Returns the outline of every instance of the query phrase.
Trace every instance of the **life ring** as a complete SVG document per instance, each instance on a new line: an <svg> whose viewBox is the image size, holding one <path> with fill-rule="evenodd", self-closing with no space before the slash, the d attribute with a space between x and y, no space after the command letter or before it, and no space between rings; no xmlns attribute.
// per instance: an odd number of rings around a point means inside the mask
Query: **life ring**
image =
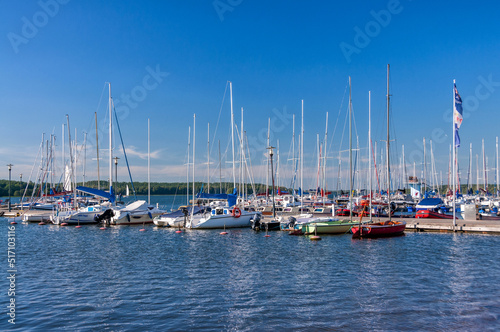
<svg viewBox="0 0 500 332"><path fill-rule="evenodd" d="M241 215L241 210L237 207L235 207L232 211L232 216L236 218L239 218Z"/></svg>

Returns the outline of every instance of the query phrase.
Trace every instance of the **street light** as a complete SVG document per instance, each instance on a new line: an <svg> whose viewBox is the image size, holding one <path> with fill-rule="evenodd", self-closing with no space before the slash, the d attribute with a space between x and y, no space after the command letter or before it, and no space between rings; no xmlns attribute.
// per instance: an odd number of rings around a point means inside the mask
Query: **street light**
<svg viewBox="0 0 500 332"><path fill-rule="evenodd" d="M9 171L9 193L8 210L10 213L11 209L11 176L12 164L8 164L7 166Z"/></svg>
<svg viewBox="0 0 500 332"><path fill-rule="evenodd" d="M22 173L20 173L20 184L22 184Z"/></svg>

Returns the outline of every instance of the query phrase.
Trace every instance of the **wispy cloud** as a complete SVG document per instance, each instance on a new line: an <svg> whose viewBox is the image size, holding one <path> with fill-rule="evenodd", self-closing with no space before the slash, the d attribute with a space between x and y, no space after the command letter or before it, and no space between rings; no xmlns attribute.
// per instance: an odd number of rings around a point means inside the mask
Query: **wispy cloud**
<svg viewBox="0 0 500 332"><path fill-rule="evenodd" d="M144 160L148 158L148 156L147 152L141 152L134 146L130 146L126 148L126 153L130 156L135 156L141 158L139 159L144 159ZM152 151L151 151L150 155L151 159L160 159L161 155L161 149L158 150Z"/></svg>

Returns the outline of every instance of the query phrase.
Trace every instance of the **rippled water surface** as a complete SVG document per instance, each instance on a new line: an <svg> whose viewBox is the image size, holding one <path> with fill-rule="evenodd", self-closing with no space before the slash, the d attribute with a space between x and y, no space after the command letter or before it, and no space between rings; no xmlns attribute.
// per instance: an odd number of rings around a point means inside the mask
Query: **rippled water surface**
<svg viewBox="0 0 500 332"><path fill-rule="evenodd" d="M146 232L139 231L143 226L116 227L103 231L93 225L79 228L17 224L16 228L17 260L16 327L22 330L88 330L111 331L136 330L216 330L259 331L289 330L480 331L500 329L500 236L430 233L408 233L404 236L390 239L354 240L348 235L322 237L322 241L314 242L305 237L290 236L283 232L273 232L269 238L248 229L230 230L228 235L220 235L218 230L209 231L195 230L176 234L175 230L146 226ZM2 222L1 241L7 247L7 223ZM7 304L5 278L3 278L2 303ZM10 328L5 314L0 323L1 329ZM8 268L2 262L4 276Z"/></svg>

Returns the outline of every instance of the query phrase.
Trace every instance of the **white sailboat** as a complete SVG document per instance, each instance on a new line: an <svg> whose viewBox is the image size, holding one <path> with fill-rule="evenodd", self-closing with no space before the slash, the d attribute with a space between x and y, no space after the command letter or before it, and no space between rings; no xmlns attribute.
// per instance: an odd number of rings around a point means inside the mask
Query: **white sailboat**
<svg viewBox="0 0 500 332"><path fill-rule="evenodd" d="M251 219L255 216L256 212L252 212L241 210L236 206L231 208L227 207L215 207L209 212L198 215L191 216L186 227L194 229L211 229L234 228L251 227Z"/></svg>

